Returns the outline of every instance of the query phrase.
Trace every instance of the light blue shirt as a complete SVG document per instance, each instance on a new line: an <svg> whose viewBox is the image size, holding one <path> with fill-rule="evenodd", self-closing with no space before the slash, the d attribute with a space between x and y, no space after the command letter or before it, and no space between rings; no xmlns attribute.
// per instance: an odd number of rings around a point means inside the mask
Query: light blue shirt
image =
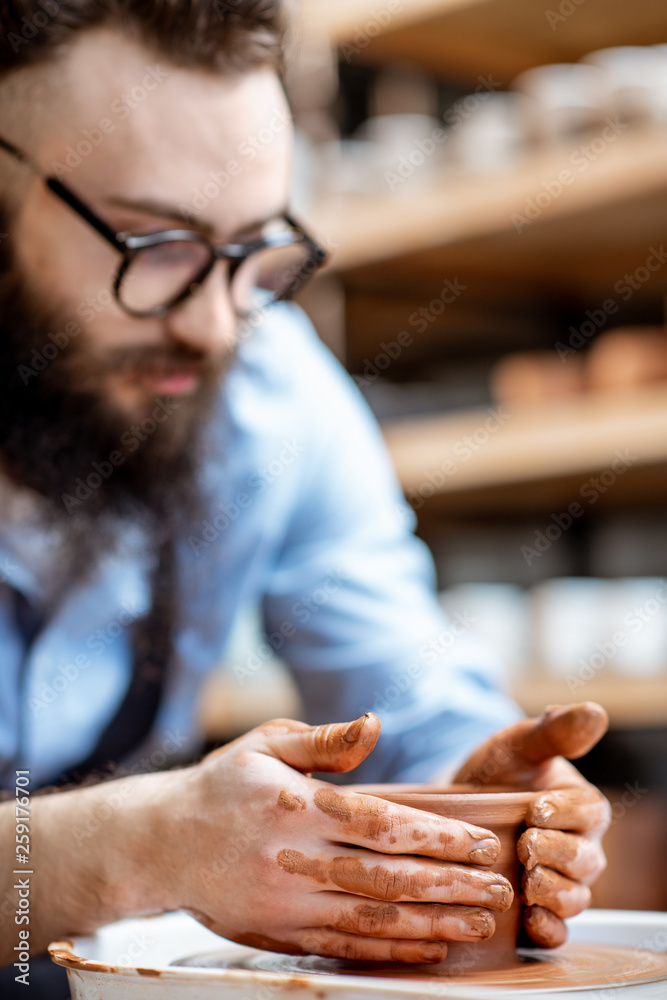
<svg viewBox="0 0 667 1000"><path fill-rule="evenodd" d="M424 781L461 759L482 739L520 716L518 708L501 689L501 673L492 656L470 638L465 621L449 623L436 600L432 560L425 546L412 535L414 518L400 492L378 427L351 379L317 337L307 318L295 305L281 305L267 311L261 324L242 340L237 361L226 379L211 429L202 480L209 502L205 517L178 541L180 626L175 639L175 660L155 725L144 746L125 764L130 771L173 764L198 749L197 711L203 680L219 663L240 613L259 605L268 641L295 676L310 723L352 720L369 709L380 714L384 730L375 750L349 781ZM6 500L0 527L0 638L3 662L0 692L0 773L10 785L14 766L30 768L33 785L46 783L87 757L123 699L131 678L133 626L148 611L150 558L141 531L125 525L116 549L102 559L94 576L62 597L26 656L15 620L14 588L39 605L46 600L49 579L57 589L58 542L18 503ZM240 684L269 649L250 651L236 677Z"/></svg>

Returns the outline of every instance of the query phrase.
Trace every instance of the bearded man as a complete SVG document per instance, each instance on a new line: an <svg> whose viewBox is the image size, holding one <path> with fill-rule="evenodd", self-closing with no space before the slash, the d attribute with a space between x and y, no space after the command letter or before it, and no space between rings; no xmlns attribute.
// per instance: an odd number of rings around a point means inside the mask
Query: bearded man
<svg viewBox="0 0 667 1000"><path fill-rule="evenodd" d="M18 938L37 958L53 938L89 932L114 919L184 908L226 938L283 951L418 963L442 961L449 940L478 940L493 933L493 914L509 906L511 890L491 869L499 843L487 830L433 816L418 844L409 835L415 812L341 788L339 808L328 808L332 786L311 772L350 772L360 781L444 782L453 778L527 785L543 791L536 817L548 830L530 829L526 927L534 942L551 947L565 939L564 919L589 904L589 885L605 864L598 840L608 818L607 802L560 755L580 754L602 734L603 713L587 708L528 721L495 685L493 663L461 633L455 643L434 595L432 562L408 529L411 522L376 427L354 387L289 298L324 260L325 253L288 210L292 134L281 80L284 16L279 0L238 0L221 8L206 0L7 0L0 4L0 254L0 519L2 680L0 684L0 780L11 801L0 805L3 997L19 978L13 963ZM198 697L241 612L259 606L268 642L289 665L304 700L307 722L274 720L198 762ZM287 851L324 864L346 856L376 875L357 884L313 878L279 863ZM32 874L29 925L22 926L14 869L23 855ZM30 812L25 841L16 839L15 789ZM391 887L401 883L394 921L380 919ZM237 864L223 864L225 852L244 841ZM431 877L432 888L417 898L410 886ZM37 990L43 969L36 957L30 984Z"/></svg>

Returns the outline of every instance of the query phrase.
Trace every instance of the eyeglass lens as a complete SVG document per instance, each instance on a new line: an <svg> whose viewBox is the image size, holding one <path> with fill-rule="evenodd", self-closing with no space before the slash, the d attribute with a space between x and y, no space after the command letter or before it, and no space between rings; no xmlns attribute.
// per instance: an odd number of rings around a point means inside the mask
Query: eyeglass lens
<svg viewBox="0 0 667 1000"><path fill-rule="evenodd" d="M186 241L170 241L138 251L132 258L124 274L118 291L120 302L134 313L151 313L168 306L194 285L211 260L210 250L205 243ZM293 293L308 275L311 251L305 242L295 242L282 246L268 247L246 258L235 271L230 286L233 307L239 315L247 314L259 306ZM229 274L230 261L222 260L215 267L224 267Z"/></svg>

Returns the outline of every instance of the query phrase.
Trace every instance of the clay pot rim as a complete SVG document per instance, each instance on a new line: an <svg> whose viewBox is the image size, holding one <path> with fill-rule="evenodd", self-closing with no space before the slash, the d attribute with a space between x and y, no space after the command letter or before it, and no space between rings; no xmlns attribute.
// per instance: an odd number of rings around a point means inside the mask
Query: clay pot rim
<svg viewBox="0 0 667 1000"><path fill-rule="evenodd" d="M524 822L528 810L540 792L533 790L509 789L505 786L491 786L482 790L476 785L454 785L441 788L434 788L426 786L386 784L382 785L350 786L351 790L375 796L397 804L455 819L463 820L486 829L515 826Z"/></svg>
<svg viewBox="0 0 667 1000"><path fill-rule="evenodd" d="M387 784L349 785L345 789L359 793L373 794L381 798L386 795L415 796L437 796L454 801L487 799L490 795L494 801L518 802L523 801L532 801L539 792L533 789L518 789L512 786L498 785L483 786L470 784L455 784L442 787L412 784Z"/></svg>

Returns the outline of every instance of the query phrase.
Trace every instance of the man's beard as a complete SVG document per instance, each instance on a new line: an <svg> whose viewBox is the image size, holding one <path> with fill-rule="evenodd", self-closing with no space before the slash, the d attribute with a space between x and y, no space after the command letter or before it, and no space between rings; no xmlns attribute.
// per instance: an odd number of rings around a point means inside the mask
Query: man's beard
<svg viewBox="0 0 667 1000"><path fill-rule="evenodd" d="M0 280L0 465L11 481L40 493L49 525L59 527L67 537L73 559L71 571L75 577L92 568L101 552L112 547L124 520L139 522L150 534L153 546L160 546L179 526L202 519L199 467L203 456L205 433L224 371L232 357L222 363L185 347L128 348L98 360L86 344L84 330L55 344L48 334L65 331L71 318L62 307L48 307L24 281L18 267L12 262ZM111 374L151 372L180 365L196 365L200 380L196 395L174 399L159 397L149 402L144 413L129 417L100 392ZM50 358L47 364L37 371L36 358ZM8 246L4 246L0 265L7 263Z"/></svg>

